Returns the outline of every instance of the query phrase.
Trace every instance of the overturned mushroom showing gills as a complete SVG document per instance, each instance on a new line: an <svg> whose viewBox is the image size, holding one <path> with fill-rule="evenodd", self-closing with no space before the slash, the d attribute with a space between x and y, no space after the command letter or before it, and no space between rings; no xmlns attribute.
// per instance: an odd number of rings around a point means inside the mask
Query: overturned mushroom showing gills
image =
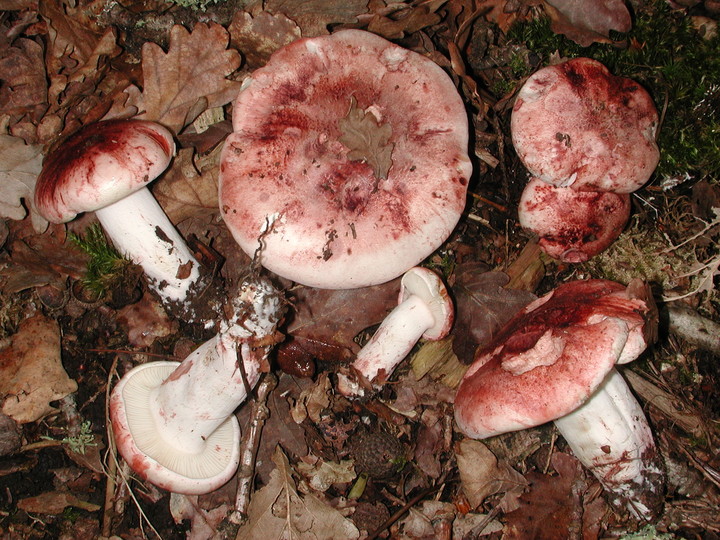
<svg viewBox="0 0 720 540"><path fill-rule="evenodd" d="M630 195L610 192L575 191L571 188L556 187L533 177L525 187L519 203L518 213L521 226L539 235L539 244L542 250L550 256L563 262L578 263L585 261L604 250L620 235L628 221L630 213Z"/></svg>
<svg viewBox="0 0 720 540"><path fill-rule="evenodd" d="M174 154L175 145L171 132L154 122L134 120L115 120L90 124L72 135L47 156L36 184L35 203L40 213L50 222L61 223L73 220L78 213L94 211L103 228L120 252L142 267L152 287L172 313L191 323L204 317L196 313L192 298L206 289L206 281L201 274L199 264L183 239L146 186L167 168Z"/></svg>
<svg viewBox="0 0 720 540"><path fill-rule="evenodd" d="M364 387L366 382L374 386L380 386L391 376L398 364L402 361L421 338L433 341L439 340L449 335L454 319L454 307L447 290L439 276L433 271L420 267L416 267L407 271L402 277L398 305L384 320L370 340L358 353L349 373L339 373L338 378L338 391L347 396L364 396Z"/></svg>
<svg viewBox="0 0 720 540"><path fill-rule="evenodd" d="M629 79L612 75L603 64L588 58L575 58L559 64L540 69L529 78L518 93L513 109L511 120L512 141L520 159L533 176L559 187L571 187L578 191L613 191L619 193L629 193L638 189L649 179L659 160L659 151L655 141L658 119L656 108L649 94L637 83Z"/></svg>
<svg viewBox="0 0 720 540"><path fill-rule="evenodd" d="M233 305L234 315L231 320L222 322L219 334L199 347L182 362L152 362L141 365L128 372L114 388L110 400L110 415L118 452L141 478L169 491L188 494L201 494L211 492L226 483L235 473L239 463L240 431L234 411L246 398L248 389L256 384L267 360L285 305L281 294L265 278L252 278L243 283Z"/></svg>
<svg viewBox="0 0 720 540"><path fill-rule="evenodd" d="M221 158L219 195L221 215L243 251L253 256L260 235L264 239L260 263L279 275L305 285L324 288L356 288L390 281L423 260L451 234L464 208L471 165L467 155L468 137L467 115L462 100L448 75L434 62L371 33L358 30L343 30L331 35L297 40L274 53L269 62L246 80L233 108L233 132L226 141Z"/></svg>
<svg viewBox="0 0 720 540"><path fill-rule="evenodd" d="M598 479L611 495L611 501L618 508L626 508L639 519L650 520L657 516L662 506L664 476L651 431L642 410L614 365L628 362L638 357L654 337L657 324L656 310L647 286L638 281L626 287L606 280L589 280L566 283L527 306L504 327L489 345L477 351L475 360L459 386L454 405L457 425L468 436L480 439L553 421L577 457Z"/></svg>

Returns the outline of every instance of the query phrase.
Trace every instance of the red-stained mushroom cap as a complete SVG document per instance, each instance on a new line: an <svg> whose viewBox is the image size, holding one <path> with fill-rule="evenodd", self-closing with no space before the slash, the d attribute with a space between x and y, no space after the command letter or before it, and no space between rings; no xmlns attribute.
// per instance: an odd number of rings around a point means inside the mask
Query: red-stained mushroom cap
<svg viewBox="0 0 720 540"><path fill-rule="evenodd" d="M559 187L571 187L579 191L612 191L620 193L629 193L638 189L649 179L659 160L659 151L655 141L658 119L657 111L649 94L638 83L626 78L614 76L599 62L586 58L578 58L540 69L529 78L518 93L511 118L512 140L519 157L532 175Z"/></svg>
<svg viewBox="0 0 720 540"><path fill-rule="evenodd" d="M454 403L457 426L472 438L484 438L553 421L580 461L594 473L605 487L618 497L618 506L626 507L641 519L649 519L657 513L661 501L663 474L657 463L657 454L651 432L640 407L614 366L635 359L645 349L657 323L654 305L648 287L634 283L627 287L606 280L590 280L566 283L527 306L502 329L489 345L478 350L473 364L463 378Z"/></svg>
<svg viewBox="0 0 720 540"><path fill-rule="evenodd" d="M631 205L629 194L609 192L576 191L571 188L556 187L534 177L526 186L520 199L518 211L520 225L538 235L540 248L550 256L563 262L576 263L583 262L604 250L621 234L629 218Z"/></svg>
<svg viewBox="0 0 720 540"><path fill-rule="evenodd" d="M126 197L158 177L168 166L174 155L175 145L172 134L164 127L153 122L136 120L116 120L90 124L72 135L47 156L36 184L35 202L40 213L51 222L60 223L72 220L79 213L98 210Z"/></svg>
<svg viewBox="0 0 720 540"><path fill-rule="evenodd" d="M467 116L461 99L448 75L435 62L365 31L347 29L328 36L298 40L276 52L266 66L254 72L236 100L233 115L234 133L228 137L223 151L220 176L220 206L223 218L240 246L249 254L253 254L262 235L261 263L275 273L306 285L327 288L356 288L392 280L433 252L452 232L464 207L471 165L467 155L468 135Z"/></svg>

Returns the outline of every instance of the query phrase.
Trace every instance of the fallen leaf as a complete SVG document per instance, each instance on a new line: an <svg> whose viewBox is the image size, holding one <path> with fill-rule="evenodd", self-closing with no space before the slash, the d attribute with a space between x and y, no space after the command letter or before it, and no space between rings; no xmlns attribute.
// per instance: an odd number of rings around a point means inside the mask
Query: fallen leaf
<svg viewBox="0 0 720 540"><path fill-rule="evenodd" d="M353 460L342 460L338 462L327 461L320 459L314 464L302 462L298 462L297 471L306 478L311 488L317 491L324 492L328 490L333 484L346 484L352 482L357 476L354 468L354 464Z"/></svg>
<svg viewBox="0 0 720 540"><path fill-rule="evenodd" d="M254 16L244 11L240 11L235 14L231 23L228 28L231 37L230 41L233 46L241 52L249 68L256 68L265 64L273 52L283 46L301 37L301 32L296 23L282 14L276 15L263 11Z"/></svg>
<svg viewBox="0 0 720 540"><path fill-rule="evenodd" d="M29 207L33 226L36 232L42 233L47 229L48 223L37 211L34 204L34 195L35 183L42 168L43 157L40 146L27 145L21 138L0 134L0 217L5 217L16 220L22 219L27 215L23 202Z"/></svg>
<svg viewBox="0 0 720 540"><path fill-rule="evenodd" d="M303 37L313 37L328 34L331 25L335 26L344 23L353 23L357 21L358 16L367 12L367 0L347 0L343 2L329 2L325 0L269 0L264 3L266 11L275 14L284 14L297 23L301 30Z"/></svg>
<svg viewBox="0 0 720 540"><path fill-rule="evenodd" d="M464 439L456 444L455 451L463 491L473 508L477 508L488 496L503 492L512 492L518 494L522 492L527 484L525 477L508 465L498 461L494 454L489 450L485 444L479 441L470 439Z"/></svg>
<svg viewBox="0 0 720 540"><path fill-rule="evenodd" d="M32 497L22 499L17 502L18 508L29 513L36 513L54 515L60 514L68 507L75 507L90 512L98 511L101 507L97 505L82 500L69 492L59 491L51 491Z"/></svg>
<svg viewBox="0 0 720 540"><path fill-rule="evenodd" d="M504 324L523 307L536 298L531 292L504 288L510 279L503 272L487 272L484 265L479 266L475 263L463 263L456 268L456 281L452 288L456 301L456 319L453 334L453 349L460 360L466 363L472 360L477 347L487 343Z"/></svg>
<svg viewBox="0 0 720 540"><path fill-rule="evenodd" d="M20 423L34 422L55 411L49 403L67 396L77 390L77 383L69 378L62 365L60 355L60 331L57 322L38 313L21 323L17 333L11 337L10 345L0 352L0 395L3 401L2 412Z"/></svg>
<svg viewBox="0 0 720 540"><path fill-rule="evenodd" d="M197 23L191 33L178 24L171 29L168 53L164 52L161 47L153 43L146 43L142 50L143 89L141 94L130 89L128 104L136 107L141 113L138 118L155 121L178 133L205 109L222 106L234 100L242 83L226 78L240 67L240 56L237 51L227 48L230 34L219 24Z"/></svg>
<svg viewBox="0 0 720 540"><path fill-rule="evenodd" d="M43 49L41 45L31 39L19 38L0 53L0 79L3 83L0 87L0 113L12 115L22 115L27 114L37 122L47 108L47 83L43 63Z"/></svg>
<svg viewBox="0 0 720 540"><path fill-rule="evenodd" d="M533 538L538 540L564 538L583 538L582 505L582 495L587 488L580 463L574 458L566 454L557 452L552 455L551 462L559 476L551 476L535 472L531 472L526 475L530 485L530 490L521 496L521 506L516 510L506 514L507 522L503 537L511 540ZM594 536L585 536L586 539Z"/></svg>
<svg viewBox="0 0 720 540"><path fill-rule="evenodd" d="M595 42L612 43L609 34L610 30L621 32L628 32L632 26L631 16L623 0L546 0L546 11L552 22L551 27L554 32L564 35L581 46L586 47Z"/></svg>
<svg viewBox="0 0 720 540"><path fill-rule="evenodd" d="M291 410L293 420L298 424L302 423L306 418L310 418L311 421L316 424L320 422L320 413L330 405L330 400L331 384L329 379L327 373L321 373L316 382L308 388L303 389Z"/></svg>
<svg viewBox="0 0 720 540"><path fill-rule="evenodd" d="M166 311L155 297L149 293L145 293L140 301L126 306L119 310L117 314L117 321L124 326L127 331L129 343L136 347L149 347L156 339L169 336L177 331L177 323L170 319Z"/></svg>
<svg viewBox="0 0 720 540"><path fill-rule="evenodd" d="M175 493L171 493L169 506L171 514L176 524L180 524L185 520L190 520L191 528L184 540L203 540L212 538L218 527L231 509L229 504L221 504L210 510L206 510L200 507L198 500L198 496L192 496Z"/></svg>
<svg viewBox="0 0 720 540"><path fill-rule="evenodd" d="M189 218L218 211L218 189L219 157L221 145L211 155L204 157L201 162L196 163L194 149L188 148L179 150L170 170L153 187L153 193L165 212L173 223L177 224Z"/></svg>
<svg viewBox="0 0 720 540"><path fill-rule="evenodd" d="M395 144L388 142L392 136L392 126L388 123L381 123L381 119L375 116L372 111L366 111L358 107L355 98L353 97L346 117L339 120L339 127L341 134L339 141L349 149L347 156L350 161L361 161L368 164L372 168L376 178L387 179L388 172L392 164L392 152Z"/></svg>
<svg viewBox="0 0 720 540"><path fill-rule="evenodd" d="M254 493L248 511L248 522L238 530L237 538L248 540L258 540L294 538L302 538L306 540L339 538L348 539L359 538L359 532L352 522L344 517L340 512L311 494L302 495L298 493L289 462L281 448L277 446L272 459L277 468L272 471L270 483Z"/></svg>

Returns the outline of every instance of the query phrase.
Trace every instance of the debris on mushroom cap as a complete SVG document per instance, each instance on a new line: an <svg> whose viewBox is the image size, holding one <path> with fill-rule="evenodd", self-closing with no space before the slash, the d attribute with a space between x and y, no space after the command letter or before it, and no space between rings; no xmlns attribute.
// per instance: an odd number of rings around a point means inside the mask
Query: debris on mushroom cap
<svg viewBox="0 0 720 540"><path fill-rule="evenodd" d="M538 425L561 417L576 409L589 397L619 360L627 362L638 356L645 347L651 334L645 327L656 322L647 320L654 312L654 306L644 289L604 280L588 280L567 283L528 305L506 324L490 344L477 351L474 362L463 378L455 399L455 415L458 427L470 437L482 438Z"/></svg>
<svg viewBox="0 0 720 540"><path fill-rule="evenodd" d="M467 155L468 137L467 117L462 100L448 75L432 61L363 30L344 30L328 36L298 40L276 52L266 66L254 72L237 98L233 114L234 133L229 136L222 152L220 178L220 207L223 218L240 246L252 255L262 234L261 263L273 272L306 285L327 288L356 288L392 280L433 252L452 232L464 207L471 165Z"/></svg>
<svg viewBox="0 0 720 540"><path fill-rule="evenodd" d="M607 192L576 191L571 188L557 187L533 177L525 187L519 203L519 221L521 226L539 235L539 245L546 254L564 262L576 263L583 262L607 248L622 232L629 218L630 212L630 194Z"/></svg>
<svg viewBox="0 0 720 540"><path fill-rule="evenodd" d="M171 133L165 128L153 122L137 120L112 120L90 124L82 128L56 147L44 160L43 169L36 182L35 203L40 213L51 222L60 223L72 220L78 213L97 210L119 200L141 188L161 174L168 166L175 152L175 144Z"/></svg>
<svg viewBox="0 0 720 540"><path fill-rule="evenodd" d="M559 187L569 187L581 191L612 191L620 193L629 193L638 189L649 179L659 160L659 152L655 139L658 122L658 114L650 96L639 84L629 79L612 75L603 64L587 58L576 58L557 65L542 68L531 76L518 93L513 109L511 121L512 140L519 157L532 175Z"/></svg>

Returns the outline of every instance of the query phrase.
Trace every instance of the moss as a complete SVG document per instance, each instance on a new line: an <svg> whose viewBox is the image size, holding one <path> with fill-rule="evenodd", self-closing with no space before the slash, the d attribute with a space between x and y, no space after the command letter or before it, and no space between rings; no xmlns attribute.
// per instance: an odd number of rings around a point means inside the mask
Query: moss
<svg viewBox="0 0 720 540"><path fill-rule="evenodd" d="M120 255L113 245L106 239L101 228L98 224L92 224L86 231L84 236L76 235L71 233L69 237L71 241L89 256L83 283L86 287L101 297L108 291L124 279L126 273L133 263Z"/></svg>
<svg viewBox="0 0 720 540"><path fill-rule="evenodd" d="M562 57L589 57L604 63L614 74L634 79L646 87L655 101L660 112L666 107L658 139L661 152L661 160L656 173L660 177L683 177L687 173L696 178L717 178L720 174L720 36L706 41L691 25L690 18L683 11L673 10L664 2L656 2L638 13L631 31L627 35L613 34L613 39L626 40L628 46L624 48L611 44L596 43L588 47L581 47L563 36L557 35L551 30L549 19L544 17L515 25L509 32L509 38L524 45L540 58L541 65L547 65L552 55L558 54Z"/></svg>

